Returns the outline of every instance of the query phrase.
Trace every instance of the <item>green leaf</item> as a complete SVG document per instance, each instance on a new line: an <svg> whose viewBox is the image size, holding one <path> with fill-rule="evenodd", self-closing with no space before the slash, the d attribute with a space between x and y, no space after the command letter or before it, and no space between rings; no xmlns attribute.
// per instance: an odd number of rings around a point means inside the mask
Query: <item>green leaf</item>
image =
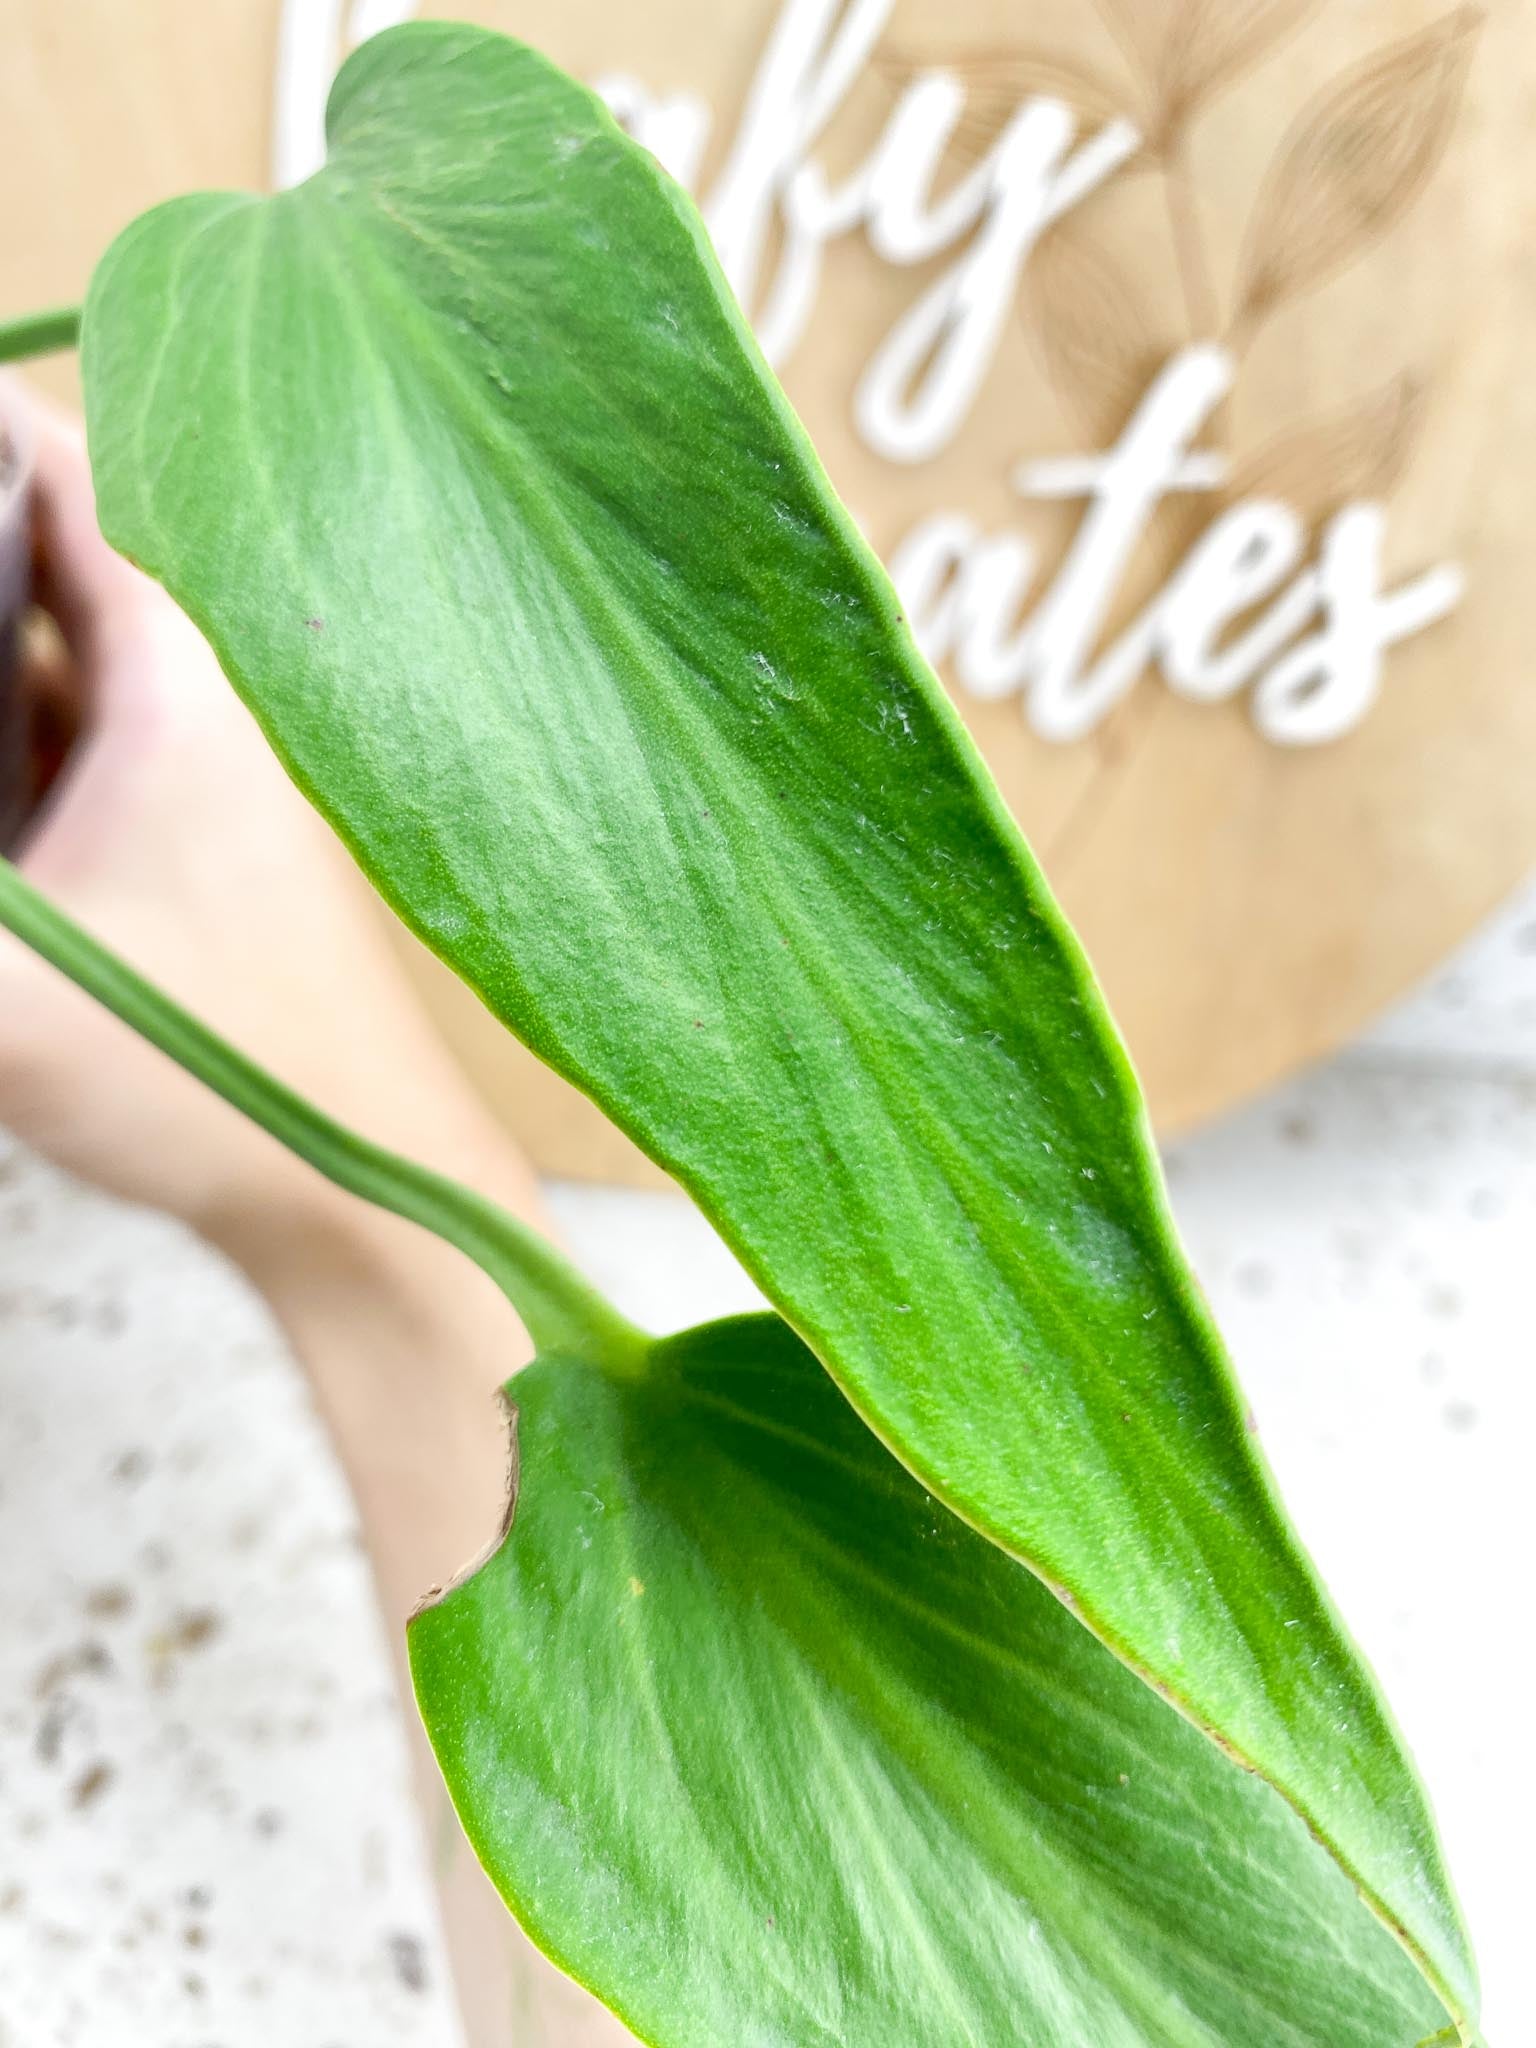
<svg viewBox="0 0 1536 2048"><path fill-rule="evenodd" d="M1036 1581L936 1503L871 1436L803 1346L771 1316L703 1328L655 1349L645 1376L615 1381L571 1357L543 1359L511 1383L522 1474L511 1531L492 1561L410 1624L417 1697L476 1851L541 1946L649 2041L687 2048L1393 2048L1410 2048L1441 2022L1436 1998L1271 1787L1239 1771L1111 1657Z"/></svg>
<svg viewBox="0 0 1536 2048"><path fill-rule="evenodd" d="M1472 1966L1424 1798L1371 1680L1282 1516L1207 1314L1173 1236L1136 1086L1075 942L730 301L689 202L584 92L525 49L482 31L428 24L375 38L347 64L332 99L329 167L291 194L176 201L126 231L92 282L82 335L92 454L108 538L162 580L203 629L290 769L401 914L537 1052L584 1088L691 1191L874 1430L941 1501L1072 1598L1077 1616L1202 1728L1281 1789L1465 2021L1476 2003Z"/></svg>
<svg viewBox="0 0 1536 2048"><path fill-rule="evenodd" d="M274 1080L91 939L0 859L0 922L170 1056L339 1185L438 1231L496 1278L548 1355L508 1387L532 1459L513 1528L479 1574L413 1620L410 1646L419 1698L461 1813L499 1887L547 1950L656 2040L928 2048L937 2019L953 2041L1030 2037L1107 2048L1396 2048L1423 2024L1434 1995L1273 1790L1236 1772L1056 1605L1041 1584L934 1501L870 1435L799 1340L774 1316L746 1318L655 1344L624 1323L520 1223L468 1191L357 1138Z"/></svg>

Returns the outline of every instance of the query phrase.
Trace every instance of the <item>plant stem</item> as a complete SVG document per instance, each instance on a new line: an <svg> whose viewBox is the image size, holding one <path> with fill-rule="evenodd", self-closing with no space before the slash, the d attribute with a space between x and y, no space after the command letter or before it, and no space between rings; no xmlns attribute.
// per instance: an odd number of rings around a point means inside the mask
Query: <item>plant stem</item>
<svg viewBox="0 0 1536 2048"><path fill-rule="evenodd" d="M339 1187L434 1232L476 1262L506 1295L540 1353L579 1352L592 1364L626 1375L638 1372L649 1341L534 1232L496 1205L461 1185L370 1143L338 1124L230 1046L102 946L36 892L10 863L0 858L0 923L145 1038Z"/></svg>
<svg viewBox="0 0 1536 2048"><path fill-rule="evenodd" d="M81 313L79 306L47 310L0 323L0 365L72 349L78 342Z"/></svg>

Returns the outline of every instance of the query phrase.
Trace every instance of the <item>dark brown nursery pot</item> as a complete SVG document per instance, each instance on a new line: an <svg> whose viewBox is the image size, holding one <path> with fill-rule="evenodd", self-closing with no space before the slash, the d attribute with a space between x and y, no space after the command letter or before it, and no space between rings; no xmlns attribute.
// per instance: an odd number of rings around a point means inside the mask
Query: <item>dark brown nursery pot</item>
<svg viewBox="0 0 1536 2048"><path fill-rule="evenodd" d="M22 434L0 414L0 852L12 849L25 821L33 794L28 724L19 686L22 629L30 595L30 462Z"/></svg>

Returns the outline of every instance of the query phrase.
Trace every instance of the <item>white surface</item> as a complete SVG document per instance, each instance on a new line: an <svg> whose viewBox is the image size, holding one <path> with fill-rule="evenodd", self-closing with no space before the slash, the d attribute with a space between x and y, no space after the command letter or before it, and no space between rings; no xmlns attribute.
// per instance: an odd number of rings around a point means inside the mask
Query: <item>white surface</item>
<svg viewBox="0 0 1536 2048"><path fill-rule="evenodd" d="M350 1502L300 1380L257 1303L210 1254L160 1219L113 1206L14 1154L0 1157L0 1694L0 2043L5 2048L450 2048L456 2037L437 1996L432 1914L386 1655Z"/></svg>
<svg viewBox="0 0 1536 2048"><path fill-rule="evenodd" d="M408 1797L400 1732L349 1504L298 1379L257 1305L212 1258L160 1220L121 1210L0 1149L0 1668L0 2048L375 2048L450 2048L427 1877ZM1528 1468L1536 1421L1528 1279L1536 1237L1536 895L1528 895L1412 1003L1341 1059L1181 1148L1170 1163L1173 1194L1195 1259L1231 1341L1292 1508L1386 1685L1431 1784L1482 1956L1493 2048L1528 2040L1530 1867L1536 1832L1523 1623L1536 1538L1536 1492ZM561 1187L552 1198L580 1257L635 1314L663 1326L749 1304L751 1288L681 1200Z"/></svg>

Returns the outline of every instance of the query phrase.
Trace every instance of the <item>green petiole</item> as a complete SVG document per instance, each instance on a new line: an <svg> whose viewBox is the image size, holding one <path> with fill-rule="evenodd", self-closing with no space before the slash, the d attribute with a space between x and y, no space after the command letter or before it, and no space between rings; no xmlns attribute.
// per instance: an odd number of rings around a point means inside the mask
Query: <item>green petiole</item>
<svg viewBox="0 0 1536 2048"><path fill-rule="evenodd" d="M0 859L0 924L172 1059L339 1187L434 1232L478 1264L506 1295L540 1353L580 1351L594 1363L622 1373L636 1371L649 1339L583 1281L571 1265L516 1218L479 1194L352 1134L256 1065L135 973L38 893L9 862Z"/></svg>
<svg viewBox="0 0 1536 2048"><path fill-rule="evenodd" d="M81 318L81 307L73 306L45 310L0 323L0 365L71 350L77 345Z"/></svg>

